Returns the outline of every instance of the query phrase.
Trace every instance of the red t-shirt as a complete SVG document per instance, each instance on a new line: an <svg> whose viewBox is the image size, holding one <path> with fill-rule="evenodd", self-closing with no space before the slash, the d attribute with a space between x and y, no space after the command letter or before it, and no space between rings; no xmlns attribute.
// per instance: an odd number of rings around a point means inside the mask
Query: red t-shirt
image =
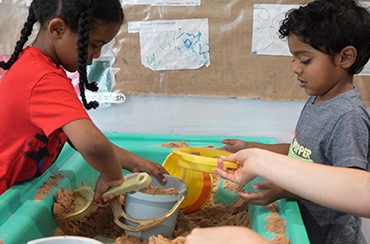
<svg viewBox="0 0 370 244"><path fill-rule="evenodd" d="M66 134L60 129L63 125L78 119L90 119L80 100L78 99L70 80L62 69L57 67L42 51L33 47L26 47L20 57L5 74L0 81L0 112L1 116L0 123L0 195L14 184L39 176L55 161L67 139Z"/></svg>

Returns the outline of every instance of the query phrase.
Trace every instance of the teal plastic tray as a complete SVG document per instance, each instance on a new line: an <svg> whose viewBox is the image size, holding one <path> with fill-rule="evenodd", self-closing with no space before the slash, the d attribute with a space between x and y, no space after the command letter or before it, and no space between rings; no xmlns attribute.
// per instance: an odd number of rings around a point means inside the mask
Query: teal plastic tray
<svg viewBox="0 0 370 244"><path fill-rule="evenodd" d="M1 211L0 220L0 242L7 244L22 244L34 239L51 236L57 227L52 214L52 208L54 200L54 194L59 188L64 187L69 190L79 187L83 185L94 186L99 173L91 168L83 159L80 154L66 144L61 153L58 159L43 175L36 179L13 186L0 196L0 207ZM212 145L216 147L222 146L220 140L226 138L225 136L181 135L117 133L105 133L110 140L117 145L140 156L144 157L159 163L163 162L172 149L159 146L163 143L183 141L187 142L191 146L203 146ZM299 210L297 202L283 199L278 201L278 205L280 214L286 221L286 236L290 239L292 244L302 244L309 243L307 235ZM249 210L252 228L261 235L269 239L273 239L274 235L268 232L264 227L267 223L264 219L270 214L265 207L250 205ZM63 174L65 178L59 180L59 186L53 187L50 191L50 195L46 194L44 199L39 201L34 200L35 194L42 186L44 182L51 180L50 176L57 174ZM264 143L276 143L276 138L260 137L226 137L229 138L236 138ZM258 178L254 181L259 181L263 179Z"/></svg>

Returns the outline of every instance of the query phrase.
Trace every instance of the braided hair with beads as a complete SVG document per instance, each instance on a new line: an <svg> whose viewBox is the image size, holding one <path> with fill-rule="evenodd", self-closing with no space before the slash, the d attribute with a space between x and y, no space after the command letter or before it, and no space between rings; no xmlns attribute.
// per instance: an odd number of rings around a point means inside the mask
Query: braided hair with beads
<svg viewBox="0 0 370 244"><path fill-rule="evenodd" d="M96 92L98 89L96 82L89 83L87 79L87 74L86 70L88 55L87 51L89 43L90 29L97 19L114 23L122 24L124 20L124 15L119 0L33 0L30 6L28 16L21 33L20 39L17 43L13 53L7 62L0 61L0 67L5 70L9 69L17 60L23 50L24 46L32 32L34 24L39 21L40 25L40 28L48 24L49 21L54 18L62 18L72 31L78 33L77 51L78 55L77 65L77 69L79 73L79 86L81 99L86 109L97 108L99 105L97 101L92 101L88 103L85 96L85 88Z"/></svg>

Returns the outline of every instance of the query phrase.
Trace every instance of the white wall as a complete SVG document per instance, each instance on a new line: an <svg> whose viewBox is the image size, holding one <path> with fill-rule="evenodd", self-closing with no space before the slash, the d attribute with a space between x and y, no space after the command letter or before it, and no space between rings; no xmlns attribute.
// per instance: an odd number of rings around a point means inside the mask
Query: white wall
<svg viewBox="0 0 370 244"><path fill-rule="evenodd" d="M290 142L292 138L292 134L304 102L294 101L267 101L246 99L187 97L143 96L127 95L125 103L104 108L88 112L93 120L102 131L107 132L151 133L168 134L218 135L225 135L225 139L228 135L251 136L261 136L276 137L279 142ZM370 219L363 219L363 230L369 243L370 243ZM370 114L370 106L367 106L367 110Z"/></svg>
<svg viewBox="0 0 370 244"><path fill-rule="evenodd" d="M294 128L304 103L304 102L281 101L281 102L234 98L216 98L194 97L156 96L142 96L128 95L124 104L114 104L109 107L88 112L93 120L103 132L111 131L139 133L182 134L207 135L229 135L252 136L269 136L275 137L281 142L290 142Z"/></svg>

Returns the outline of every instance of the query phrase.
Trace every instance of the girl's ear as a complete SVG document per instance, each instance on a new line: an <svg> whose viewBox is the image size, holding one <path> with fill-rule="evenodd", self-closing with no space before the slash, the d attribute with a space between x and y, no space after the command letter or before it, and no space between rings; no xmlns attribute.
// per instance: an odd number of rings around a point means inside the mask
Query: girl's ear
<svg viewBox="0 0 370 244"><path fill-rule="evenodd" d="M63 35L65 32L66 25L63 19L59 18L53 18L49 23L48 27L48 31L52 37L56 39L60 39Z"/></svg>
<svg viewBox="0 0 370 244"><path fill-rule="evenodd" d="M355 47L351 46L347 46L341 50L341 52L336 55L336 60L335 60L337 65L342 67L342 68L346 69L350 68L355 61L356 61L357 55L357 51Z"/></svg>

